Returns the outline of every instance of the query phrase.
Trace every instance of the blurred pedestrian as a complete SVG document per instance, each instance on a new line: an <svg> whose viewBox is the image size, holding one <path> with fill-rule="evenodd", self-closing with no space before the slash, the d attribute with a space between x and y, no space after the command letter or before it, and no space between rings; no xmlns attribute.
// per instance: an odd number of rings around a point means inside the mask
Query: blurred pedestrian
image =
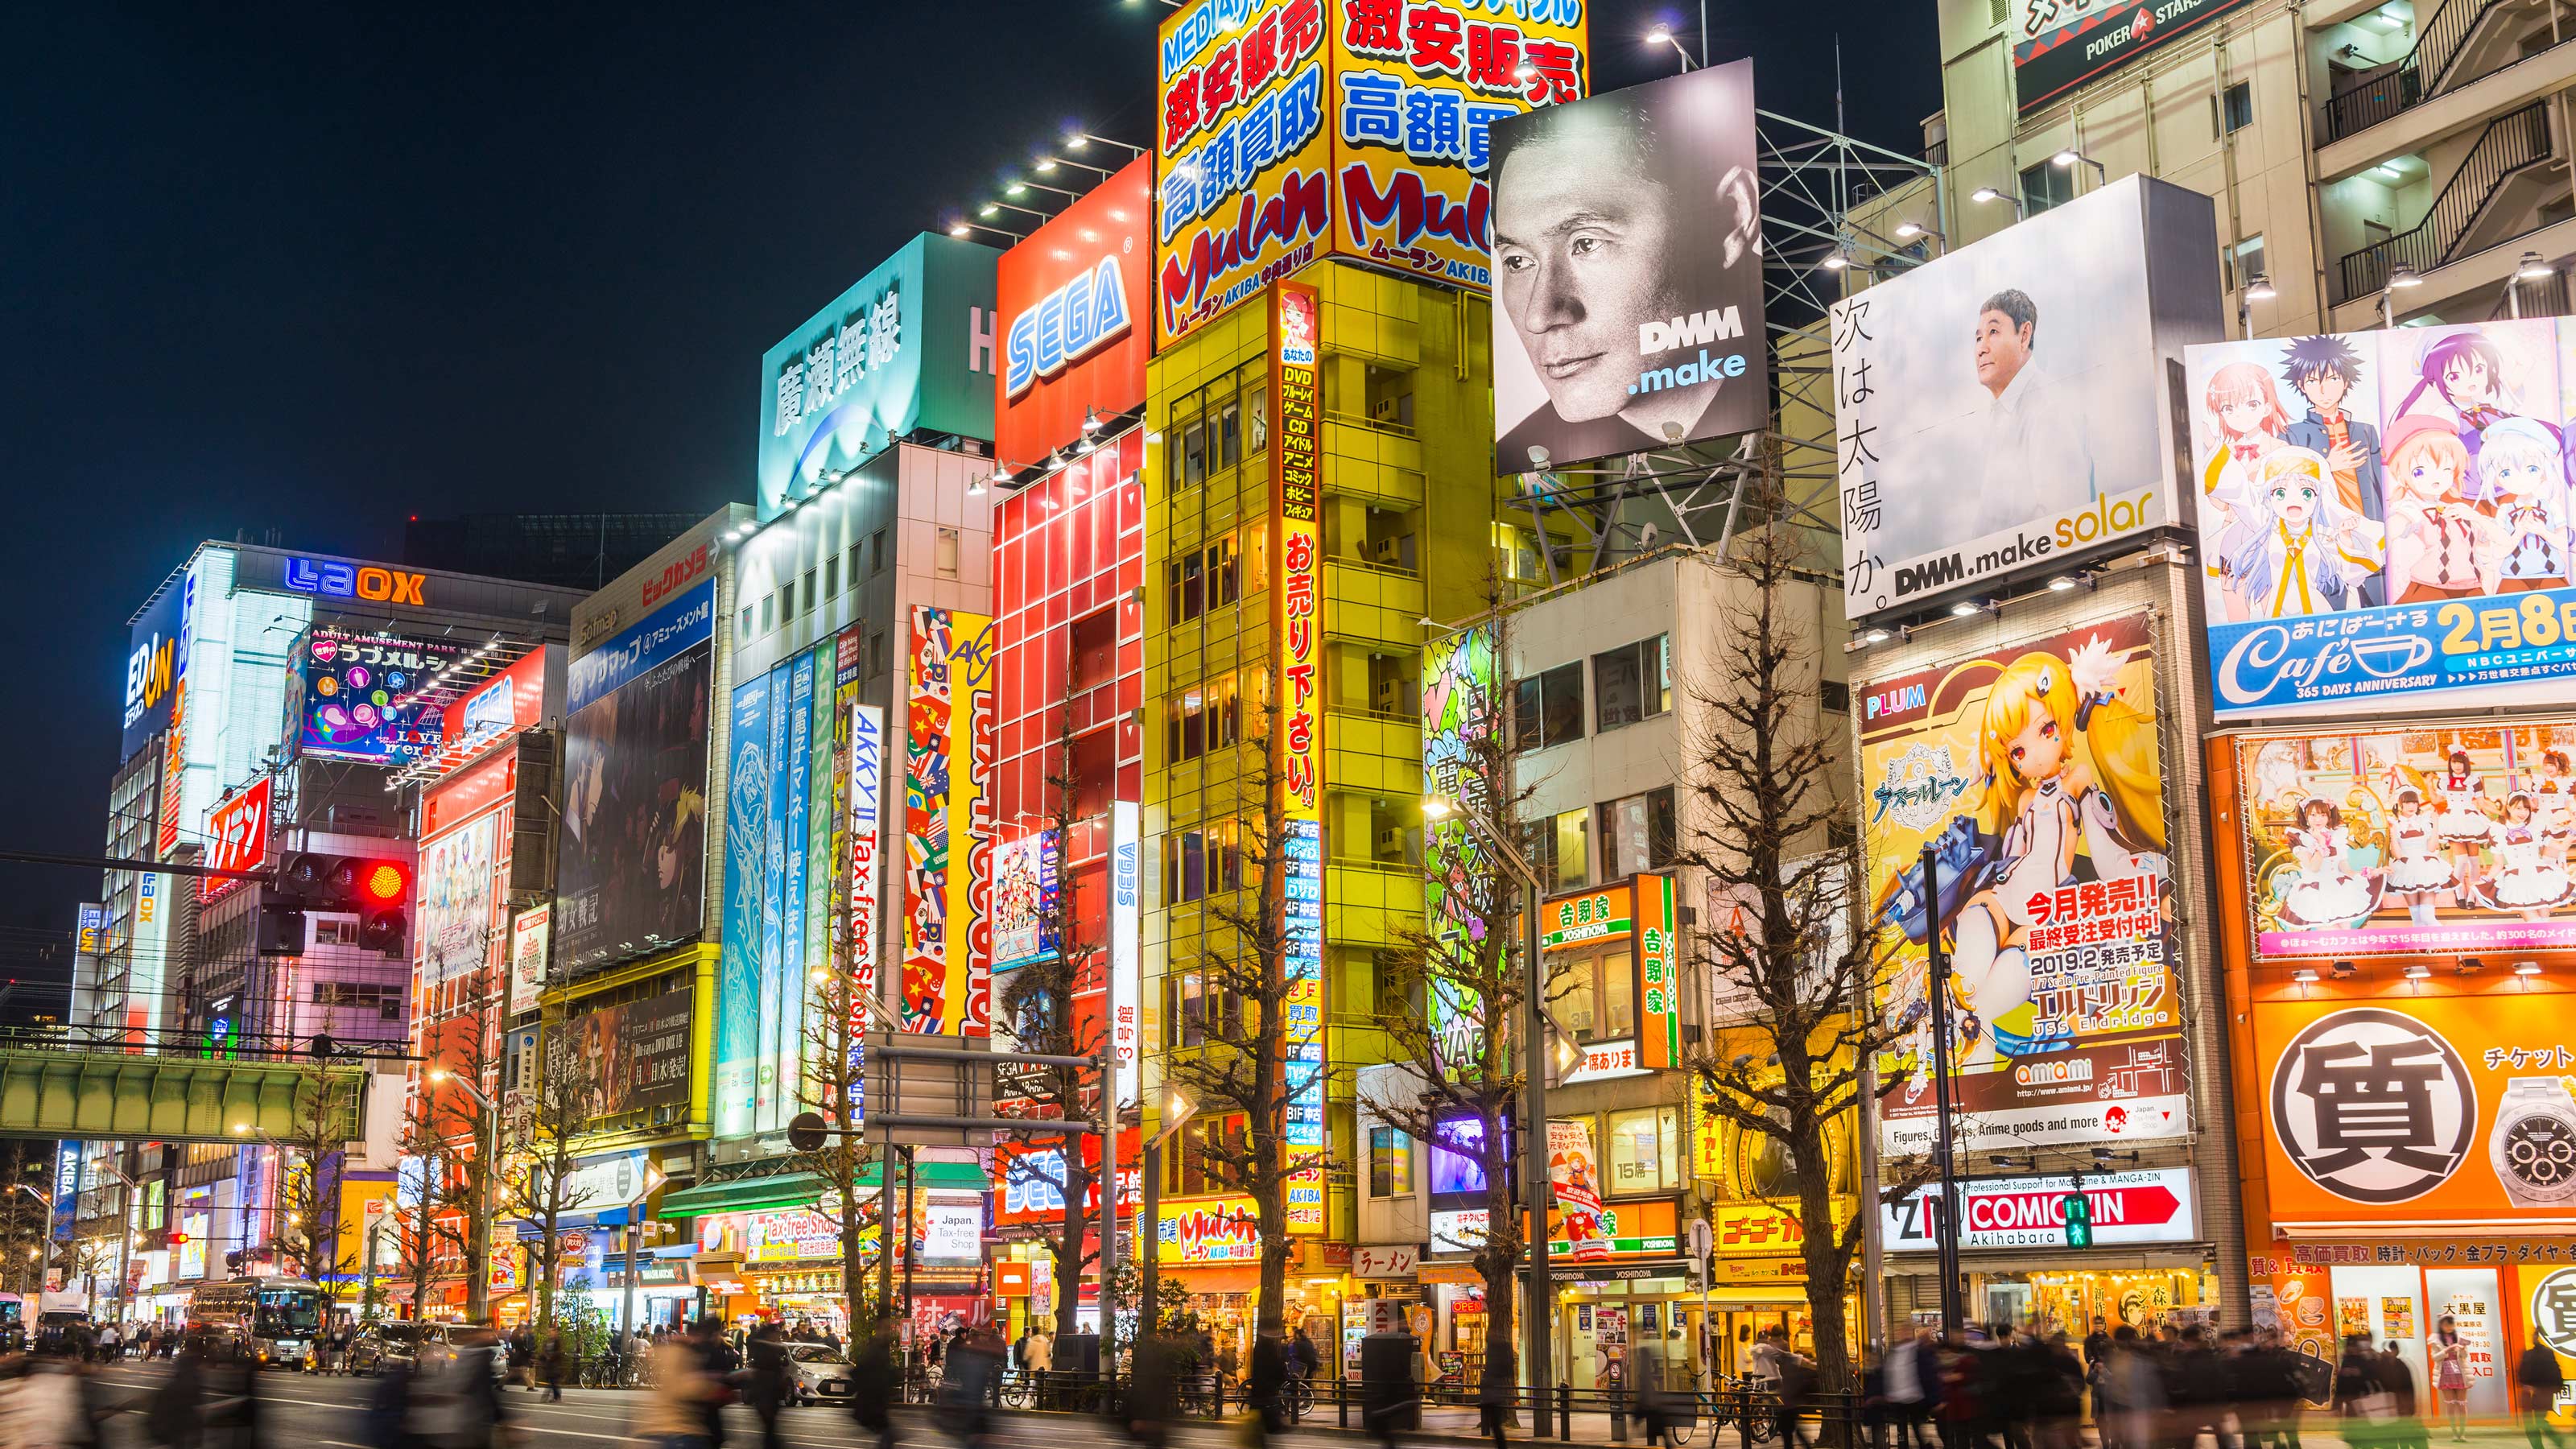
<svg viewBox="0 0 2576 1449"><path fill-rule="evenodd" d="M1510 1341L1489 1338L1478 1386L1481 1431L1489 1435L1496 1449L1506 1449L1506 1427L1515 1415L1518 1386L1516 1354ZM1256 1375L1258 1371L1260 1349L1256 1347Z"/></svg>
<svg viewBox="0 0 2576 1449"><path fill-rule="evenodd" d="M1159 1327L1131 1349L1131 1368L1124 1412L1128 1433L1137 1443L1158 1449L1166 1442L1170 1420L1177 1414L1182 1375L1186 1372L1187 1350L1170 1330Z"/></svg>
<svg viewBox="0 0 2576 1449"><path fill-rule="evenodd" d="M784 1340L776 1323L761 1323L749 1341L742 1396L761 1423L763 1449L784 1449L785 1442L779 1431L780 1414L791 1391L792 1374Z"/></svg>
<svg viewBox="0 0 2576 1449"><path fill-rule="evenodd" d="M2562 1449L2565 1439L2550 1417L2557 1399L2567 1386L2564 1372L2555 1350L2536 1339L2517 1362L2515 1377L2520 1420L2530 1449Z"/></svg>
<svg viewBox="0 0 2576 1449"><path fill-rule="evenodd" d="M2399 1344L2394 1340L2387 1340L2377 1358L2374 1371L2396 1410L2389 1440L2400 1449L2424 1449L2431 1442L2420 1415L2420 1403L2414 1373L2403 1357Z"/></svg>
<svg viewBox="0 0 2576 1449"><path fill-rule="evenodd" d="M986 1324L961 1330L947 1352L940 1397L942 1420L949 1433L968 1449L979 1449L990 1433L990 1409L997 1401L1005 1349L997 1331Z"/></svg>
<svg viewBox="0 0 2576 1449"><path fill-rule="evenodd" d="M706 1429L712 1406L716 1404L722 1386L706 1371L706 1357L698 1345L677 1337L663 1337L650 1351L651 1383L636 1405L629 1425L636 1436L661 1449L708 1449Z"/></svg>
<svg viewBox="0 0 2576 1449"><path fill-rule="evenodd" d="M876 1433L880 1449L893 1449L895 1437L892 1407L901 1394L902 1376L894 1312L880 1312L875 1331L853 1345L851 1412L860 1429Z"/></svg>
<svg viewBox="0 0 2576 1449"><path fill-rule="evenodd" d="M562 1333L559 1328L548 1336L537 1360L537 1373L550 1403L561 1403L563 1382L568 1370L568 1354Z"/></svg>

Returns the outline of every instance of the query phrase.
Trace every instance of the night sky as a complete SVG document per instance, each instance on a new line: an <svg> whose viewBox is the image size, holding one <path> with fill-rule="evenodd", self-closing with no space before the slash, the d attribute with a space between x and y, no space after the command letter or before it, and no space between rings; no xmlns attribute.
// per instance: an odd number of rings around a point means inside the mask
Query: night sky
<svg viewBox="0 0 2576 1449"><path fill-rule="evenodd" d="M358 557L396 557L403 517L494 510L708 510L749 494L761 351L919 230L935 229L1068 126L1148 144L1153 27L1166 8L1149 0L866 1L817 7L600 7L474 18L380 8L16 7L0 25L9 70L0 100L0 459L21 527L5 593L17 617L16 707L0 712L0 749L13 778L0 847L95 855L102 843L130 614L197 540L239 534ZM1940 100L1932 5L1879 5L1843 44L1849 130L1908 153ZM1715 4L1713 59L1757 58L1764 108L1827 126L1835 119L1834 36L1812 28L1815 6ZM96 890L94 873L0 866L0 979L63 973L74 904ZM1637 39L1660 18L1696 50L1697 7L1596 0L1591 15L1596 90L1670 73L1678 59Z"/></svg>

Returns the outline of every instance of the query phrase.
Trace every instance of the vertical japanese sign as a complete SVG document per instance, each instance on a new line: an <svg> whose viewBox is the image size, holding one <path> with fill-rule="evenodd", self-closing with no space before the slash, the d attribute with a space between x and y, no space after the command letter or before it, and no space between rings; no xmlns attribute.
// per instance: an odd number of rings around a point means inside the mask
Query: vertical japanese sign
<svg viewBox="0 0 2576 1449"><path fill-rule="evenodd" d="M53 1184L50 1219L51 1237L56 1243L68 1242L74 1234L78 1218L78 1199L83 1186L85 1163L82 1142L66 1140L58 1144L58 1152Z"/></svg>
<svg viewBox="0 0 2576 1449"><path fill-rule="evenodd" d="M879 987L878 923L884 746L883 712L875 706L852 704L849 713L849 748L847 854L849 864L848 929L851 1044L847 1071L853 1093L863 1093L866 1034L874 1024ZM863 1114L863 1098L857 1108Z"/></svg>
<svg viewBox="0 0 2576 1449"><path fill-rule="evenodd" d="M1427 822L1424 842L1425 907L1429 931L1449 949L1464 956L1480 946L1488 904L1499 886L1469 819L1490 818L1491 790L1473 748L1495 728L1496 703L1493 634L1490 626L1479 625L1450 635L1425 653L1422 687L1422 751L1427 794L1456 806L1444 817ZM1446 980L1434 982L1430 1007L1444 1060L1461 1067L1480 1059L1488 1036L1477 996Z"/></svg>
<svg viewBox="0 0 2576 1449"><path fill-rule="evenodd" d="M1167 343L1257 291L1263 283L1308 264L1329 241L1330 223L1326 0L1199 0L1168 19L1159 31L1155 298L1157 337Z"/></svg>
<svg viewBox="0 0 2576 1449"><path fill-rule="evenodd" d="M816 680L807 764L807 820L804 873L804 976L795 980L785 1068L789 1073L787 1116L792 1116L812 1103L809 1035L817 1018L821 986L837 957L833 936L840 890L836 863L843 858L839 844L844 785L838 766L840 716L836 707L837 656L835 642L827 640L809 654Z"/></svg>
<svg viewBox="0 0 2576 1449"><path fill-rule="evenodd" d="M787 713L782 751L774 767L783 822L782 846L776 861L780 907L777 962L764 961L762 1029L764 1060L756 1131L778 1131L794 1113L802 1049L800 1008L809 988L807 946L809 838L813 821L810 809L816 692L815 660L804 654L780 669L786 680Z"/></svg>
<svg viewBox="0 0 2576 1449"><path fill-rule="evenodd" d="M1280 422L1273 449L1277 547L1274 632L1278 642L1282 739L1272 743L1280 765L1286 835L1283 845L1283 904L1289 988L1285 1025L1286 1071L1290 1093L1285 1132L1288 1153L1314 1164L1292 1173L1287 1188L1287 1223L1292 1234L1324 1233L1325 1094L1323 1051L1323 861L1321 845L1320 778L1324 749L1319 667L1323 634L1318 455L1320 298L1310 286L1283 282L1272 293L1270 380Z"/></svg>
<svg viewBox="0 0 2576 1449"><path fill-rule="evenodd" d="M549 943L552 906L547 903L519 913L513 919L511 933L508 1012L513 1017L536 1009L544 981Z"/></svg>
<svg viewBox="0 0 2576 1449"><path fill-rule="evenodd" d="M1899 1035L1877 1066L1911 1076L1882 1108L1882 1150L1905 1155L1929 1150L1938 1124L1930 1063L1933 1009L1950 1013L1954 1092L1965 1151L2003 1150L2050 1143L2181 1137L2186 1131L2187 1064L2182 1033L2150 618L2141 612L1854 687L1862 708L1860 777L1868 890L1890 959L1879 985L1880 1008ZM1924 944L1935 931L1947 945L1952 984L1945 1000L1930 1000ZM1937 893L1927 892L1920 859L1927 844L1938 861Z"/></svg>
<svg viewBox="0 0 2576 1449"><path fill-rule="evenodd" d="M992 804L988 790L993 748L993 622L989 616L916 605L911 617L906 756L906 838L904 948L900 1028L918 1034L984 1036L990 1028Z"/></svg>
<svg viewBox="0 0 2576 1449"><path fill-rule="evenodd" d="M742 682L733 692L727 789L726 874L717 995L716 1086L716 1133L721 1136L746 1136L754 1132L761 917L769 811L771 676L763 675Z"/></svg>
<svg viewBox="0 0 2576 1449"><path fill-rule="evenodd" d="M1538 105L1578 101L1586 92L1586 27L1582 0L1538 0L1489 7L1476 0L1342 0L1336 5L1331 101L1338 212L1334 249L1455 285L1490 288L1489 128ZM1469 12L1509 11L1516 20L1468 19Z"/></svg>
<svg viewBox="0 0 2576 1449"><path fill-rule="evenodd" d="M1682 1056L1675 884L1671 875L1641 875L1634 880L1634 950L1638 974L1637 992L1640 1059L1644 1067L1674 1070L1686 1064Z"/></svg>
<svg viewBox="0 0 2576 1449"><path fill-rule="evenodd" d="M1143 1007L1141 981L1141 841L1140 808L1136 801L1117 801L1112 804L1110 959L1113 985L1112 1040L1116 1055L1115 1100L1121 1107L1141 1101L1140 1070L1141 1025Z"/></svg>

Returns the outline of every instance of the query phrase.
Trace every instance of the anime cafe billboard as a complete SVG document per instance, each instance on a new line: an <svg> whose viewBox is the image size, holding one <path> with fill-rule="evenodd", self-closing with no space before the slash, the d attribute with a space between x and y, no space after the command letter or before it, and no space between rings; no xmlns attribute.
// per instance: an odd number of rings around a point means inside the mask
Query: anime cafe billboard
<svg viewBox="0 0 2576 1449"><path fill-rule="evenodd" d="M2569 461L2563 432L2576 331L2553 318L2238 342L2188 349L2191 482L2198 496L2214 712L2222 720L2562 704L2576 693L2576 597L2568 566Z"/></svg>
<svg viewBox="0 0 2576 1449"><path fill-rule="evenodd" d="M2032 575L2050 575L2191 517L2179 496L2181 451L2167 377L2186 347L2224 336L2209 197L2134 175L1854 294L1830 308L1847 618L1909 613Z"/></svg>

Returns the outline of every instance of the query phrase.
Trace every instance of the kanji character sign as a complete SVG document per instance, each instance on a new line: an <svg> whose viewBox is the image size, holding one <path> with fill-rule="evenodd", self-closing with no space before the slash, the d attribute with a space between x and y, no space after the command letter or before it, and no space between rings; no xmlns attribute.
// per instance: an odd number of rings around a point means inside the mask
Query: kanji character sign
<svg viewBox="0 0 2576 1449"><path fill-rule="evenodd" d="M2300 1172L2326 1191L2355 1202L2384 1204L2408 1201L2439 1187L2460 1169L2471 1149L2477 1115L2474 1087L2465 1060L2443 1037L2413 1017L2383 1008L2359 1008L2332 1013L2307 1027L2287 1045L2274 1065L2270 1097L2272 1126L2282 1150Z"/></svg>

